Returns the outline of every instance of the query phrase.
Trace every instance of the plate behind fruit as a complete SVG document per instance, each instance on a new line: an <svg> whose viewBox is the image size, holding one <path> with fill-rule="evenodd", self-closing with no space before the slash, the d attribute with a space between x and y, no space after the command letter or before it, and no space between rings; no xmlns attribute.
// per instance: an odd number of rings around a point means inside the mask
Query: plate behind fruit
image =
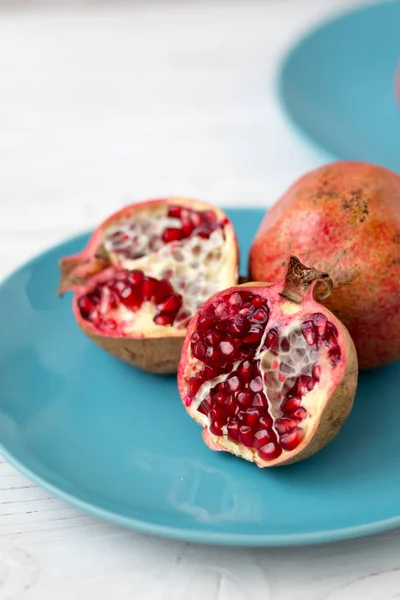
<svg viewBox="0 0 400 600"><path fill-rule="evenodd" d="M211 452L202 442L200 428L190 419L181 405L174 376L159 376L143 373L114 359L92 344L78 329L71 311L71 295L57 298L58 258L81 250L88 237L80 236L52 249L22 267L0 286L0 450L24 474L53 493L98 516L141 531L190 541L230 545L267 546L304 544L351 538L395 527L400 524L399 496L400 492L400 449L396 424L400 419L400 363L362 374L353 412L335 440L313 458L294 466L263 470L229 455ZM238 233L244 272L250 243L263 215L262 210L232 209L227 211Z"/></svg>
<svg viewBox="0 0 400 600"><path fill-rule="evenodd" d="M296 128L328 153L329 157L365 161L384 166L396 172L400 172L400 99L396 99L396 71L400 64L400 0L394 0L360 8L333 19L307 35L287 55L281 68L278 81L280 98L287 115Z"/></svg>

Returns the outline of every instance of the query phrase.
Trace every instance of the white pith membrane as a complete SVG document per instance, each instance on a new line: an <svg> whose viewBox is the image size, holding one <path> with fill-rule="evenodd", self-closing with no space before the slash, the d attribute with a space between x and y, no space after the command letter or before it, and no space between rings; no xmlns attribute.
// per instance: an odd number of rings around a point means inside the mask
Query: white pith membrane
<svg viewBox="0 0 400 600"><path fill-rule="evenodd" d="M287 432L279 432L276 425L278 419L290 419L296 421L296 426L302 430L301 440L293 449L282 449L279 459L295 454L307 443L314 433L327 399L335 386L331 377L332 371L336 369L339 363L329 355L333 348L338 349L338 331L335 340L322 338L314 344L306 341L307 334L302 333L302 325L313 319L322 317L332 327L328 319L319 312L304 314L299 305L284 301L280 307L281 317L277 320L278 309L270 306L271 311L260 342L254 353L253 364L262 374L262 391L268 403L268 413L273 422L271 426L279 445ZM240 358L234 362L228 373L224 373L206 381L202 384L194 397L186 396L186 404L192 417L207 430L207 436L215 442L214 449L225 449L248 460L261 464L269 461L265 457L261 457L257 450L229 437L228 426L231 421L236 419L241 406L237 406L235 415L230 416L227 424L222 427L222 435L216 435L210 430L211 420L209 415L199 411L204 400L210 404L210 397L218 384L226 381L236 373L244 359ZM184 375L186 382L200 378L207 364L199 360L191 353L190 359ZM284 408L291 391L297 388L301 393L293 395L301 400L298 406L302 413L302 418L296 418ZM279 339L279 347L265 349L266 340L272 331L277 332ZM241 383L238 392L249 391L251 382ZM290 323L281 326L273 324L286 321L290 318Z"/></svg>
<svg viewBox="0 0 400 600"><path fill-rule="evenodd" d="M190 319L209 296L232 285L234 274L231 257L233 238L214 211L195 207L191 210L201 215L206 212L215 214L216 220L215 229L206 238L195 233L184 239L165 243L161 236L167 228L179 228L183 225L181 219L168 216L167 211L174 203L168 204L164 202L158 207L152 207L151 213L144 207L129 218L124 218L108 227L103 234L103 245L108 254L110 262L119 270L140 270L147 277L152 277L158 280L168 280L176 293L182 297L182 305L172 324L167 325L171 333L181 333L187 326ZM153 301L144 301L139 308L131 310L121 303L115 309L110 306L110 291L104 286L99 311L103 314L107 314L107 318L117 323L117 331L109 332L128 335L137 332L143 334L156 336L165 329L165 325L159 325L153 321L159 311ZM183 210L187 207L180 205Z"/></svg>

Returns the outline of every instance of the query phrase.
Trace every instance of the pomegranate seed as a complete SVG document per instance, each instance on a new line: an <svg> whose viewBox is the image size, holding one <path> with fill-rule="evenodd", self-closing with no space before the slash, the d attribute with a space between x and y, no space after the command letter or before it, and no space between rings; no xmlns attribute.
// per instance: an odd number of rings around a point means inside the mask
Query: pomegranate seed
<svg viewBox="0 0 400 600"><path fill-rule="evenodd" d="M228 387L231 392L234 392L238 390L240 386L240 382L238 377L237 376L232 374L226 381Z"/></svg>
<svg viewBox="0 0 400 600"><path fill-rule="evenodd" d="M290 415L296 419L302 420L308 416L308 414L305 408L304 407L300 407Z"/></svg>
<svg viewBox="0 0 400 600"><path fill-rule="evenodd" d="M163 326L171 325L173 323L173 319L169 314L161 315L162 314L158 315L154 318L154 322L158 325Z"/></svg>
<svg viewBox="0 0 400 600"><path fill-rule="evenodd" d="M252 396L251 392L246 391L242 391L237 394L236 398L241 407L245 408L249 406L251 406L250 405L252 401Z"/></svg>
<svg viewBox="0 0 400 600"><path fill-rule="evenodd" d="M90 314L95 308L95 304L91 298L87 295L86 295L84 296L83 296L79 299L78 304L81 314L84 319L88 319L90 315Z"/></svg>
<svg viewBox="0 0 400 600"><path fill-rule="evenodd" d="M305 375L301 375L298 379L298 389L300 394L303 395L312 390L315 385L315 381L309 376Z"/></svg>
<svg viewBox="0 0 400 600"><path fill-rule="evenodd" d="M116 322L112 319L106 319L101 323L100 328L104 330L113 331L117 328L117 326Z"/></svg>
<svg viewBox="0 0 400 600"><path fill-rule="evenodd" d="M245 417L247 424L252 427L257 423L260 417L260 413L259 409L251 407L246 410Z"/></svg>
<svg viewBox="0 0 400 600"><path fill-rule="evenodd" d="M207 362L215 363L219 363L221 358L221 355L218 349L212 346L208 346L206 350L205 357L204 361Z"/></svg>
<svg viewBox="0 0 400 600"><path fill-rule="evenodd" d="M234 415L236 412L237 405L232 395L229 395L226 399L224 405L225 409L229 416L230 415Z"/></svg>
<svg viewBox="0 0 400 600"><path fill-rule="evenodd" d="M252 406L256 408L268 408L268 403L266 398L263 394L259 393L255 393L252 400Z"/></svg>
<svg viewBox="0 0 400 600"><path fill-rule="evenodd" d="M229 297L228 301L230 304L239 308L242 306L243 302L241 297L239 293L235 292Z"/></svg>
<svg viewBox="0 0 400 600"><path fill-rule="evenodd" d="M181 218L182 208L181 206L173 205L169 205L168 210L168 214L167 212L168 217L175 218Z"/></svg>
<svg viewBox="0 0 400 600"><path fill-rule="evenodd" d="M334 368L338 363L340 359L341 353L339 346L335 345L337 346L334 346L329 350L328 355L331 360L330 362Z"/></svg>
<svg viewBox="0 0 400 600"><path fill-rule="evenodd" d="M198 320L197 324L197 328L200 333L204 333L209 330L213 328L213 319L202 315Z"/></svg>
<svg viewBox="0 0 400 600"><path fill-rule="evenodd" d="M226 319L229 315L229 305L226 303L219 303L215 309L215 315L216 315L218 319Z"/></svg>
<svg viewBox="0 0 400 600"><path fill-rule="evenodd" d="M222 353L226 356L232 356L234 352L234 346L228 341L222 341L220 344L220 348Z"/></svg>
<svg viewBox="0 0 400 600"><path fill-rule="evenodd" d="M252 391L254 392L258 392L262 391L263 387L262 379L261 376L257 376L251 381L249 386Z"/></svg>
<svg viewBox="0 0 400 600"><path fill-rule="evenodd" d="M268 332L268 333L265 340L265 345L267 349L278 350L279 346L279 336L277 331L273 329Z"/></svg>
<svg viewBox="0 0 400 600"><path fill-rule="evenodd" d="M224 425L225 424L218 421L214 421L209 425L210 432L217 436L222 436L223 434L222 428Z"/></svg>
<svg viewBox="0 0 400 600"><path fill-rule="evenodd" d="M247 335L250 329L250 325L246 319L247 318L238 315L228 324L228 328L227 330L229 334L236 338L241 338Z"/></svg>
<svg viewBox="0 0 400 600"><path fill-rule="evenodd" d="M243 340L244 343L251 344L256 344L260 342L263 334L263 330L261 326L256 325L252 325L250 328L249 332Z"/></svg>
<svg viewBox="0 0 400 600"><path fill-rule="evenodd" d="M312 374L314 381L319 382L320 378L321 368L319 365L317 365L313 367Z"/></svg>
<svg viewBox="0 0 400 600"><path fill-rule="evenodd" d="M280 447L273 442L271 442L267 444L258 449L258 454L260 458L266 461L269 461L277 458L281 455L282 451Z"/></svg>
<svg viewBox="0 0 400 600"><path fill-rule="evenodd" d="M327 323L327 319L323 314L319 313L315 313L313 317L313 323L317 332L318 336L322 336L324 335L325 329Z"/></svg>
<svg viewBox="0 0 400 600"><path fill-rule="evenodd" d="M280 443L283 449L287 451L293 450L299 445L302 440L304 436L304 431L298 427L289 433L285 433L280 439Z"/></svg>
<svg viewBox="0 0 400 600"><path fill-rule="evenodd" d="M265 301L264 300L261 296L257 295L252 298L251 303L254 307L258 308L264 305Z"/></svg>
<svg viewBox="0 0 400 600"><path fill-rule="evenodd" d="M215 345L220 343L221 339L221 335L219 332L215 331L209 331L204 338L205 342L209 345Z"/></svg>
<svg viewBox="0 0 400 600"><path fill-rule="evenodd" d="M289 432L290 432L297 427L297 422L292 419L284 417L282 418L278 418L275 423L275 427L278 432L278 433L283 434Z"/></svg>
<svg viewBox="0 0 400 600"><path fill-rule="evenodd" d="M337 329L332 323L328 322L326 326L324 336L323 338L326 343L327 347L328 346L333 342L334 344L337 340L338 335L338 331Z"/></svg>
<svg viewBox="0 0 400 600"><path fill-rule="evenodd" d="M225 391L219 391L214 394L213 395L213 402L217 405L223 406L227 397L227 395Z"/></svg>
<svg viewBox="0 0 400 600"><path fill-rule="evenodd" d="M255 321L261 324L266 323L268 319L268 315L267 313L264 309L260 308L253 313L252 317L252 321Z"/></svg>
<svg viewBox="0 0 400 600"><path fill-rule="evenodd" d="M192 346L192 351L194 356L198 359L202 361L205 357L206 352L207 348L204 343L200 342L198 342L193 345Z"/></svg>
<svg viewBox="0 0 400 600"><path fill-rule="evenodd" d="M260 427L265 428L269 428L272 426L273 422L272 418L268 415L266 415L264 414L261 418L260 416L259 423Z"/></svg>
<svg viewBox="0 0 400 600"><path fill-rule="evenodd" d="M289 413L296 410L301 407L301 402L300 398L288 398L281 406L282 413L283 412Z"/></svg>
<svg viewBox="0 0 400 600"><path fill-rule="evenodd" d="M157 304L157 308L163 313L174 313L176 314L179 310L182 304L182 297L177 294L173 294L163 301Z"/></svg>
<svg viewBox="0 0 400 600"><path fill-rule="evenodd" d="M197 393L202 384L202 381L197 377L193 377L188 380L188 384L189 392L191 396L195 396Z"/></svg>
<svg viewBox="0 0 400 600"><path fill-rule="evenodd" d="M191 342L194 343L199 341L200 339L200 335L196 332L194 332L191 337Z"/></svg>
<svg viewBox="0 0 400 600"><path fill-rule="evenodd" d="M270 431L266 429L262 429L258 431L257 431L254 436L254 449L258 449L272 441L272 437Z"/></svg>
<svg viewBox="0 0 400 600"><path fill-rule="evenodd" d="M164 243L170 243L170 242L182 240L185 236L184 232L182 229L178 228L166 228L163 233L162 235L162 239Z"/></svg>
<svg viewBox="0 0 400 600"><path fill-rule="evenodd" d="M224 410L220 407L216 407L214 406L210 411L209 416L212 422L213 421L219 421L224 424L226 424L227 419L227 415L226 415Z"/></svg>
<svg viewBox="0 0 400 600"><path fill-rule="evenodd" d="M146 277L143 283L143 300L146 301L154 301L156 292L158 285L159 282L154 278L150 277Z"/></svg>
<svg viewBox="0 0 400 600"><path fill-rule="evenodd" d="M120 295L121 299L121 303L127 308L131 310L136 309L142 305L143 299L139 292L135 289L130 286L126 286L122 291Z"/></svg>
<svg viewBox="0 0 400 600"><path fill-rule="evenodd" d="M244 446L248 447L252 447L253 443L253 437L254 439L253 433L251 429L248 425L241 425L239 431L239 440Z"/></svg>
<svg viewBox="0 0 400 600"><path fill-rule="evenodd" d="M301 328L302 333L308 345L314 345L316 342L316 337L317 337L313 322L311 321L307 321L302 323Z"/></svg>
<svg viewBox="0 0 400 600"><path fill-rule="evenodd" d="M157 304L164 300L167 297L175 293L174 289L171 284L167 279L163 279L158 281L153 292L153 301Z"/></svg>
<svg viewBox="0 0 400 600"><path fill-rule="evenodd" d="M144 279L144 275L142 271L138 270L134 270L130 272L129 272L126 277L127 281L133 285L138 285L142 284Z"/></svg>
<svg viewBox="0 0 400 600"><path fill-rule="evenodd" d="M247 360L244 360L238 367L238 372L239 376L243 382L248 382L251 380L253 373L253 367L251 362Z"/></svg>
<svg viewBox="0 0 400 600"><path fill-rule="evenodd" d="M219 376L220 373L216 370L209 366L206 366L204 370L204 374L205 380L211 380L218 376Z"/></svg>
<svg viewBox="0 0 400 600"><path fill-rule="evenodd" d="M203 414L207 416L210 410L210 406L209 404L205 399L200 405L198 408L198 411Z"/></svg>
<svg viewBox="0 0 400 600"><path fill-rule="evenodd" d="M237 441L239 438L239 424L237 420L232 419L229 423L227 427L228 435L232 440Z"/></svg>
<svg viewBox="0 0 400 600"><path fill-rule="evenodd" d="M194 229L194 225L193 224L190 220L186 221L183 221L182 219L182 228L184 236L185 238L190 237Z"/></svg>

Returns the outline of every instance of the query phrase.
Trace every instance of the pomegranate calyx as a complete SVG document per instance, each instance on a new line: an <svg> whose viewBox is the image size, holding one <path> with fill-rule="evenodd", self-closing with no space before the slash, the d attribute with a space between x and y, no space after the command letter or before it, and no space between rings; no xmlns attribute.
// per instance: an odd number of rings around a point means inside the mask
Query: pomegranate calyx
<svg viewBox="0 0 400 600"><path fill-rule="evenodd" d="M306 267L298 258L292 255L289 260L284 287L280 295L288 300L298 303L301 303L308 291L313 284L318 284L318 292L315 298L320 301L326 300L330 295L333 289L333 282L328 273L325 273L313 268Z"/></svg>

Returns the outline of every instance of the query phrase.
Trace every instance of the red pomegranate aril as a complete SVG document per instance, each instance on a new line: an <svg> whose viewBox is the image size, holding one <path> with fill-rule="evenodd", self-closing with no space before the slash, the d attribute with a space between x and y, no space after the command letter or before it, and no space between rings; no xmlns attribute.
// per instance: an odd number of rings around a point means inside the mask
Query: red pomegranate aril
<svg viewBox="0 0 400 600"><path fill-rule="evenodd" d="M320 380L321 368L319 365L315 365L313 368L312 373L312 377L315 382L319 382Z"/></svg>
<svg viewBox="0 0 400 600"><path fill-rule="evenodd" d="M204 337L204 341L209 345L214 345L218 344L221 340L221 334L215 330L208 332Z"/></svg>
<svg viewBox="0 0 400 600"><path fill-rule="evenodd" d="M184 237L190 237L194 229L194 226L192 222L191 221L187 221L183 222L182 220L182 228Z"/></svg>
<svg viewBox="0 0 400 600"><path fill-rule="evenodd" d="M197 410L201 413L207 416L210 410L210 406L208 402L204 400L200 405Z"/></svg>
<svg viewBox="0 0 400 600"><path fill-rule="evenodd" d="M228 423L227 428L228 435L232 440L237 441L239 438L239 422L233 419Z"/></svg>
<svg viewBox="0 0 400 600"><path fill-rule="evenodd" d="M250 382L249 387L253 392L259 392L263 390L263 385L261 376L257 376Z"/></svg>
<svg viewBox="0 0 400 600"><path fill-rule="evenodd" d="M237 404L235 400L232 395L229 395L226 399L224 405L224 407L228 415L232 415L236 414Z"/></svg>
<svg viewBox="0 0 400 600"><path fill-rule="evenodd" d="M297 427L297 422L294 420L289 418L283 417L282 418L278 418L275 422L275 427L278 432L278 433L283 434L291 431Z"/></svg>
<svg viewBox="0 0 400 600"><path fill-rule="evenodd" d="M215 309L215 314L218 319L226 319L229 317L230 307L228 303L222 302L222 303L217 305Z"/></svg>
<svg viewBox="0 0 400 600"><path fill-rule="evenodd" d="M245 416L245 411L243 410L239 410L237 414L236 413L236 417L241 423L244 420Z"/></svg>
<svg viewBox="0 0 400 600"><path fill-rule="evenodd" d="M234 306L239 309L242 306L243 302L241 297L239 293L237 293L237 292L230 295L228 302L233 306Z"/></svg>
<svg viewBox="0 0 400 600"><path fill-rule="evenodd" d="M257 431L254 436L254 447L255 449L259 449L263 446L273 441L273 439L271 435L271 431L267 429L262 429L258 431Z"/></svg>
<svg viewBox="0 0 400 600"><path fill-rule="evenodd" d="M331 323L327 322L323 338L325 342L328 346L333 342L337 342L338 332L337 328Z"/></svg>
<svg viewBox="0 0 400 600"><path fill-rule="evenodd" d="M290 415L292 418L302 420L307 417L308 414L306 409L303 407L299 407L298 409L291 413L291 415Z"/></svg>
<svg viewBox="0 0 400 600"><path fill-rule="evenodd" d="M192 335L198 335L207 331L213 328L213 321L212 317L210 318L203 316L198 321L197 327L198 329L198 333L196 332Z"/></svg>
<svg viewBox="0 0 400 600"><path fill-rule="evenodd" d="M117 326L116 321L112 319L106 319L102 321L102 323L98 326L102 329L105 330L112 331L116 330Z"/></svg>
<svg viewBox="0 0 400 600"><path fill-rule="evenodd" d="M188 380L188 389L189 393L191 396L195 396L200 388L202 384L202 380L198 377L194 377Z"/></svg>
<svg viewBox="0 0 400 600"><path fill-rule="evenodd" d="M265 339L265 346L267 349L278 350L279 348L279 335L277 331L273 329L268 332L268 333Z"/></svg>
<svg viewBox="0 0 400 600"><path fill-rule="evenodd" d="M310 346L315 344L317 340L317 335L312 321L307 321L302 323L301 328L302 333L308 345L310 345Z"/></svg>
<svg viewBox="0 0 400 600"><path fill-rule="evenodd" d="M215 394L213 390L212 391L212 397L213 403L217 404L215 405L223 406L227 397L227 394L225 390L219 391L218 390Z"/></svg>
<svg viewBox="0 0 400 600"><path fill-rule="evenodd" d="M317 332L318 336L323 336L325 331L325 328L327 323L327 319L324 314L319 313L315 313L313 317L313 323Z"/></svg>
<svg viewBox="0 0 400 600"><path fill-rule="evenodd" d="M242 408L245 408L250 406L252 402L252 396L251 392L245 391L240 391L236 396L237 401Z"/></svg>
<svg viewBox="0 0 400 600"><path fill-rule="evenodd" d="M226 424L218 421L213 421L215 422L211 422L210 427L210 432L217 436L222 436L223 434L222 428Z"/></svg>
<svg viewBox="0 0 400 600"><path fill-rule="evenodd" d="M232 374L226 381L226 383L228 387L231 392L235 392L239 389L240 385L240 383L239 379L236 375Z"/></svg>
<svg viewBox="0 0 400 600"><path fill-rule="evenodd" d="M126 273L126 277L127 281L133 285L137 286L142 284L144 279L144 275L142 271L138 270L134 270Z"/></svg>
<svg viewBox="0 0 400 600"><path fill-rule="evenodd" d="M307 392L312 390L315 385L315 381L310 376L306 375L301 375L298 379L297 384L298 382L298 389L300 394L303 395L307 394Z"/></svg>
<svg viewBox="0 0 400 600"><path fill-rule="evenodd" d="M259 426L263 428L269 428L272 426L273 422L273 421L270 415L267 414L267 415L264 414L259 420Z"/></svg>
<svg viewBox="0 0 400 600"><path fill-rule="evenodd" d="M205 380L211 380L220 375L220 372L217 370L207 365L205 368L203 373Z"/></svg>
<svg viewBox="0 0 400 600"><path fill-rule="evenodd" d="M220 421L220 422L225 424L227 420L227 416L225 412L222 408L223 407L217 407L215 406L211 408L209 415L211 421Z"/></svg>
<svg viewBox="0 0 400 600"><path fill-rule="evenodd" d="M261 393L255 393L252 399L252 406L256 408L268 408L268 403L266 397Z"/></svg>
<svg viewBox="0 0 400 600"><path fill-rule="evenodd" d="M164 314L159 314L161 315L158 315L154 318L154 322L158 325L163 326L172 325L173 321L173 318L170 316L172 315Z"/></svg>
<svg viewBox="0 0 400 600"><path fill-rule="evenodd" d="M182 240L185 236L184 232L179 228L169 228L165 229L162 235L162 239L164 243L169 243L174 241L178 241Z"/></svg>
<svg viewBox="0 0 400 600"><path fill-rule="evenodd" d="M244 360L238 367L238 372L240 379L244 382L248 382L252 379L253 373L253 367L252 363L248 360Z"/></svg>
<svg viewBox="0 0 400 600"><path fill-rule="evenodd" d="M193 333L191 337L191 341L192 345L195 343L197 343L200 339L200 335L196 332L194 333Z"/></svg>
<svg viewBox="0 0 400 600"><path fill-rule="evenodd" d="M167 212L168 217L180 219L182 211L182 207L177 205L169 205L168 210L168 214Z"/></svg>
<svg viewBox="0 0 400 600"><path fill-rule="evenodd" d="M192 348L193 353L196 358L202 361L204 360L207 348L205 344L200 341L194 344Z"/></svg>
<svg viewBox="0 0 400 600"><path fill-rule="evenodd" d="M329 350L328 355L331 360L330 361L333 367L337 365L339 361L341 356L341 352L339 346L334 346Z"/></svg>
<svg viewBox="0 0 400 600"><path fill-rule="evenodd" d="M301 399L299 398L293 397L295 398L288 398L281 406L281 410L286 413L290 413L300 408L301 404Z"/></svg>
<svg viewBox="0 0 400 600"><path fill-rule="evenodd" d="M154 296L154 302L157 304L164 300L167 297L174 294L176 295L174 289L171 284L167 279L163 279L158 281L156 286L153 292Z"/></svg>
<svg viewBox="0 0 400 600"><path fill-rule="evenodd" d="M182 300L181 296L177 294L173 294L161 302L157 304L157 307L161 313L173 313L177 314L182 304Z"/></svg>
<svg viewBox="0 0 400 600"><path fill-rule="evenodd" d="M250 328L249 333L244 337L243 342L247 344L256 344L260 342L263 334L263 330L262 326L256 325L252 325Z"/></svg>
<svg viewBox="0 0 400 600"><path fill-rule="evenodd" d="M248 447L252 447L254 438L252 430L248 425L241 425L239 431L239 440L244 446Z"/></svg>
<svg viewBox="0 0 400 600"><path fill-rule="evenodd" d="M268 314L264 309L260 308L253 313L251 320L261 324L266 323L268 319Z"/></svg>
<svg viewBox="0 0 400 600"><path fill-rule="evenodd" d="M223 354L228 357L229 357L233 356L235 348L234 347L231 342L225 340L220 343L220 349L222 353Z"/></svg>
<svg viewBox="0 0 400 600"><path fill-rule="evenodd" d="M154 301L156 292L159 282L154 278L150 277L146 277L143 283L142 293L144 302L145 301Z"/></svg>
<svg viewBox="0 0 400 600"><path fill-rule="evenodd" d="M247 335L250 329L250 325L246 318L238 315L232 321L228 323L227 330L229 334L235 338L241 338Z"/></svg>
<svg viewBox="0 0 400 600"><path fill-rule="evenodd" d="M290 432L283 434L280 439L280 443L283 449L287 451L291 451L295 449L299 445L302 440L304 436L304 431L298 427Z"/></svg>
<svg viewBox="0 0 400 600"><path fill-rule="evenodd" d="M259 409L253 407L246 409L245 417L247 424L251 427L253 427L258 421L260 417L260 413Z"/></svg>
<svg viewBox="0 0 400 600"><path fill-rule="evenodd" d="M136 290L130 286L126 286L122 291L120 295L121 303L127 308L131 310L136 309L142 305L143 299L139 292L139 295Z"/></svg>
<svg viewBox="0 0 400 600"><path fill-rule="evenodd" d="M270 461L275 459L279 457L282 453L282 449L276 444L273 442L271 442L263 446L258 449L258 454L260 458L266 461Z"/></svg>
<svg viewBox="0 0 400 600"><path fill-rule="evenodd" d="M80 298L78 302L78 305L80 309L83 318L88 319L90 315L91 312L95 310L95 303L90 299L89 295L85 295Z"/></svg>

